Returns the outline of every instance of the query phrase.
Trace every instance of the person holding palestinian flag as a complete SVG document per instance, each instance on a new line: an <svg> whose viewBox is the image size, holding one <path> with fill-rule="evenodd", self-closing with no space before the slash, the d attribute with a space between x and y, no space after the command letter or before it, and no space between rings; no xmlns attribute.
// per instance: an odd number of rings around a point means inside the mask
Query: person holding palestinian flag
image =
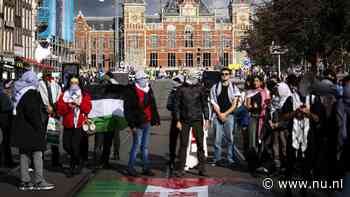
<svg viewBox="0 0 350 197"><path fill-rule="evenodd" d="M150 135L149 131L151 126L160 126L160 120L155 98L147 76L144 71L137 71L135 77L136 82L131 88L129 98L133 97L137 97L137 103L130 102L131 99L126 100L124 108L125 112L125 116L128 122L128 125L133 136L133 142L130 153L127 172L129 176L138 176L135 166L138 147L142 148L141 149L143 161L143 170L142 174L148 176L154 176L154 173L150 169L148 154L149 137ZM137 117L141 117L137 114L142 114L141 118L134 118Z"/></svg>
<svg viewBox="0 0 350 197"><path fill-rule="evenodd" d="M81 143L84 143L83 139L83 135L82 126L87 119L88 115L92 108L91 100L91 96L85 91L81 88L79 80L77 77L70 77L69 83L64 92L60 96L56 108L59 115L63 116L63 124L64 128L63 139L63 146L66 152L70 155L71 159L70 164L70 170L68 176L72 176L75 174L79 174L81 169Z"/></svg>
<svg viewBox="0 0 350 197"><path fill-rule="evenodd" d="M118 120L115 116L108 116L107 114L110 112L117 111L118 107L122 107L118 101L118 100L110 98L104 98L106 91L111 84L116 85L119 83L113 78L113 74L111 72L107 72L104 76L102 81L100 81L100 85L95 87L94 88L90 87L92 95L92 111L89 115L90 119L91 117L97 127L96 129L94 149L94 160L96 169L103 168L110 168L109 159L111 148L113 141L116 141L114 145L114 149L119 149L119 137ZM122 91L116 91L112 94L117 94ZM95 95L101 98L94 100ZM109 108L109 110L101 110L101 109ZM96 89L101 89L97 92ZM119 150L118 151L118 158L119 156Z"/></svg>

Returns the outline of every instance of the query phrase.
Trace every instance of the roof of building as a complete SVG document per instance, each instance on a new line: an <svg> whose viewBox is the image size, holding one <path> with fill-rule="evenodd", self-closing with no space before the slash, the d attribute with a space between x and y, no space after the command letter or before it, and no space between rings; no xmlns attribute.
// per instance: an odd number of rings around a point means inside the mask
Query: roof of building
<svg viewBox="0 0 350 197"><path fill-rule="evenodd" d="M140 4L144 3L144 0L124 0L124 3L140 3Z"/></svg>
<svg viewBox="0 0 350 197"><path fill-rule="evenodd" d="M159 15L148 15L145 17L146 23L161 23L161 19Z"/></svg>
<svg viewBox="0 0 350 197"><path fill-rule="evenodd" d="M168 0L165 6L164 7L164 15L171 16L178 16L180 13L179 5L177 1L178 0Z"/></svg>
<svg viewBox="0 0 350 197"><path fill-rule="evenodd" d="M169 16L178 16L180 13L180 4L184 1L172 0L168 0L165 6L164 7L164 15ZM196 3L198 3L199 9L199 15L202 16L210 15L212 14L209 10L208 6L202 1L204 0L197 0Z"/></svg>
<svg viewBox="0 0 350 197"><path fill-rule="evenodd" d="M91 27L93 31L107 31L114 30L114 17L85 17L85 19L90 27Z"/></svg>
<svg viewBox="0 0 350 197"><path fill-rule="evenodd" d="M199 0L199 14L204 16L207 15L211 15L211 14L207 5L201 0Z"/></svg>
<svg viewBox="0 0 350 197"><path fill-rule="evenodd" d="M255 2L255 0L231 0L232 3L237 4L241 4L242 3L246 4L250 4Z"/></svg>

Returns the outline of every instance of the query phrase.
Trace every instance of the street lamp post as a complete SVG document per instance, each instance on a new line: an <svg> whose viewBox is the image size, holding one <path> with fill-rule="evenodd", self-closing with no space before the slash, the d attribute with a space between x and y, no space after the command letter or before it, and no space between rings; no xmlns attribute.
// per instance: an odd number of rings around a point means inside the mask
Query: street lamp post
<svg viewBox="0 0 350 197"><path fill-rule="evenodd" d="M224 39L223 30L224 28L223 19L221 16L220 23L220 27L221 29L220 36L219 40L220 38L220 62L221 66L224 66Z"/></svg>
<svg viewBox="0 0 350 197"><path fill-rule="evenodd" d="M275 45L275 43L273 40L272 43L270 47L270 51L271 55L277 55L278 57L278 76L280 79L281 75L281 55L282 55L288 52L288 49L280 46L279 45Z"/></svg>
<svg viewBox="0 0 350 197"><path fill-rule="evenodd" d="M120 64L121 58L120 60L121 54L121 49L119 48L120 44L120 36L121 38L120 31L120 17L124 17L122 15L122 3L119 1L121 0L115 0L115 15L116 13L115 22L115 29L114 27L115 35L115 42L114 40L115 48L115 60L116 58L115 67L115 71L117 66L117 69L120 69Z"/></svg>
<svg viewBox="0 0 350 197"><path fill-rule="evenodd" d="M280 79L280 77L281 73L280 75L281 71L281 55L279 52L278 57L278 75Z"/></svg>

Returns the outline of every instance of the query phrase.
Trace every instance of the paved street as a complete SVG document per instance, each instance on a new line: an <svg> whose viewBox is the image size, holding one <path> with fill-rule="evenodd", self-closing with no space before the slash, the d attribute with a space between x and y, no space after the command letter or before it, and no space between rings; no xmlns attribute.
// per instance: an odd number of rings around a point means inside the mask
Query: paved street
<svg viewBox="0 0 350 197"><path fill-rule="evenodd" d="M350 197L350 36L350 0L128 0L0 0L0 197L101 197L332 197ZM98 133L125 128L128 123L132 129L119 130L120 140L119 155L113 151L108 155L113 133ZM173 85L180 88L169 98L169 107L181 115L176 126L182 130L170 129L172 117L166 106ZM186 163L184 145L175 159L174 137L189 144ZM207 101L211 115L210 128L201 133L201 121L207 116ZM212 86L208 101L202 88ZM198 160L196 141L201 142L204 135L204 143L200 146ZM160 115L160 124L156 112L156 104ZM159 125L149 129L149 123ZM219 157L220 147L223 154Z"/></svg>
<svg viewBox="0 0 350 197"><path fill-rule="evenodd" d="M99 196L106 193L106 189L110 192L112 197L119 193L123 193L123 189L120 190L121 187L113 187L112 191L107 187L113 185L117 181L121 180L135 182L135 180L131 180L125 179L125 171L132 139L127 131L121 131L121 140L120 161L111 161L111 169L103 169L94 174L88 169L84 169L83 175L72 178L68 178L61 172L55 172L48 168L45 172L46 179L57 185L53 192L20 192L16 189L19 182L19 168L9 169L1 169L0 174L0 194L4 194L4 196L26 196L30 195L43 196L51 195L49 196L71 196L75 194L79 196ZM156 94L157 102L162 119L161 126L152 128L150 143L150 159L156 176L151 179L147 179L146 183L150 185L153 181L170 182L174 182L181 185L180 181L188 181L191 183L183 187L189 187L203 182L202 178L197 177L197 170L191 170L184 179L168 179L167 167L166 163L168 158L168 144L170 121L170 114L165 108L168 93L171 87L170 81L161 81L154 84L153 85ZM208 172L207 182L213 181L217 187L210 190L210 196L224 195L229 196L233 194L241 196L251 196L253 190L256 195L253 196L272 196L272 194L261 188L259 181L241 169L234 170L218 167L213 167L207 164ZM90 191L91 187L100 183L106 183L105 187L99 187ZM46 167L50 164L49 150L45 156L46 162ZM93 136L90 139L90 153L93 149ZM212 155L212 143L209 139L209 154ZM63 159L67 160L61 145L61 151ZM133 192L131 186L126 190ZM92 160L92 154L90 154L90 160ZM65 163L65 167L68 167L68 163ZM80 188L81 193L77 193ZM139 167L137 170L141 170Z"/></svg>
<svg viewBox="0 0 350 197"><path fill-rule="evenodd" d="M218 167L212 167L211 165L207 165L208 175L209 180L219 180L217 187L209 193L209 196L229 196L233 195L242 196L251 196L252 192L255 192L254 196L272 196L272 194L260 187L259 181L248 173L241 169L234 170ZM129 181L131 185L137 180L129 179L125 179L125 170L127 165L128 155L131 144L131 137L125 132L121 132L123 144L121 146L121 160L116 162L112 160L112 169L108 170L103 170L97 173L95 177L91 181L82 191L78 196L98 196L107 192L111 194L106 196L117 196L118 193L132 192L132 189L123 187L116 182L119 180ZM147 177L142 177L142 179L147 179L145 184L152 184L153 179L168 182L179 182L188 180L192 180L191 183L204 181L202 180L204 179L197 176L197 170L190 170L186 177L180 180L176 179L167 179L168 177L166 164L168 156L168 130L170 125L170 121L164 120L161 127L152 129L150 143L150 159L156 176L151 178ZM212 152L212 146L210 146L209 153L211 156ZM141 172L141 166L136 169ZM104 183L108 185L101 186L100 183Z"/></svg>
<svg viewBox="0 0 350 197"><path fill-rule="evenodd" d="M244 161L234 169L230 169L222 167L214 167L207 163L208 177L197 177L197 169L190 170L184 178L168 178L168 171L166 163L168 159L168 144L170 121L170 116L165 108L167 95L171 86L170 81L159 81L153 85L162 119L161 126L152 128L150 142L150 156L151 164L156 176L152 177L131 178L126 176L126 168L132 139L127 131L121 131L121 140L120 161L111 160L111 169L101 169L94 174L89 168L84 169L83 174L72 178L68 178L61 172L56 172L47 167L45 173L46 179L57 185L56 189L49 192L19 192L16 186L19 182L19 168L0 170L0 192L1 196L46 196L70 196L87 197L108 196L112 197L127 196L220 196L259 197L286 196L285 192L277 189L267 190L262 187L263 176L255 177L246 171L246 165ZM212 132L210 129L208 141L209 161L213 156ZM327 193L320 193L310 192L311 196L324 197ZM93 136L90 139L90 153L93 149ZM46 164L48 167L49 161L49 152L46 153ZM294 191L295 196L300 196L298 191ZM141 168L139 165L136 169L141 172ZM68 167L68 162L66 161L64 166ZM92 161L92 152L89 159ZM65 160L66 155L62 155ZM278 177L273 177L274 181Z"/></svg>

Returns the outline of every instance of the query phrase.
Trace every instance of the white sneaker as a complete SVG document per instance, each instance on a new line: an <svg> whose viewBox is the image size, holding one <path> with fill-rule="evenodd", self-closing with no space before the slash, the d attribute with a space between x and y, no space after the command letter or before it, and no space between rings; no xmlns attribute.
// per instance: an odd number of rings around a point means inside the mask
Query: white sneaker
<svg viewBox="0 0 350 197"><path fill-rule="evenodd" d="M41 181L43 182L36 183L34 186L34 190L51 190L55 188L56 187L52 184L45 181Z"/></svg>

